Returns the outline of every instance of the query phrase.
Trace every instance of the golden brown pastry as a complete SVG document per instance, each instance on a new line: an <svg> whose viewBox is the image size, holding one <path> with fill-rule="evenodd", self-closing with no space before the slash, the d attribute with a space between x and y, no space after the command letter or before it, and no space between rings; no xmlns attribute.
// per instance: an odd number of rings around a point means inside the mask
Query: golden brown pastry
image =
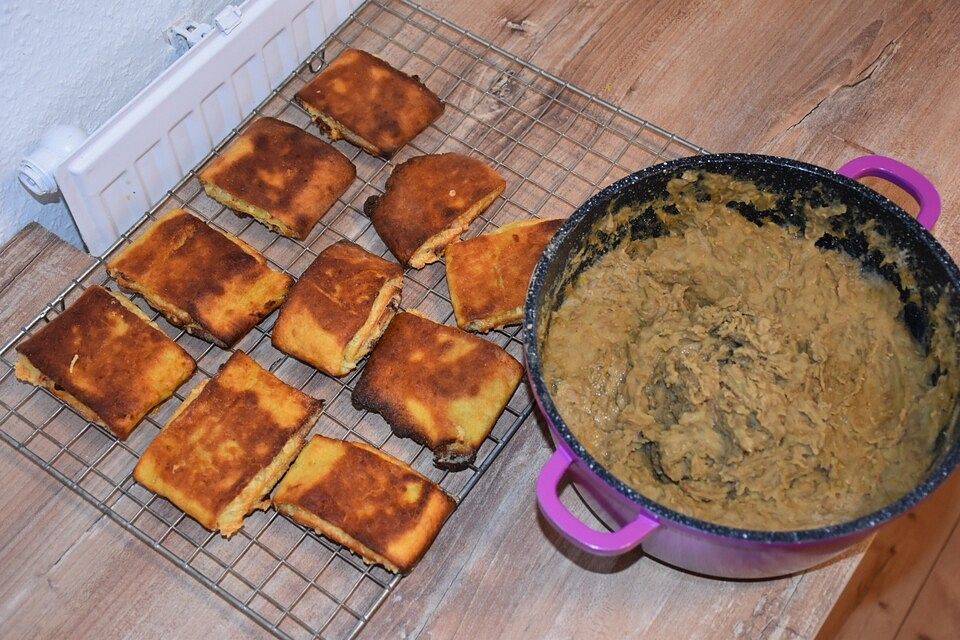
<svg viewBox="0 0 960 640"><path fill-rule="evenodd" d="M493 232L449 245L445 251L447 281L458 326L467 330L482 332L520 322L532 273L543 251L563 220L523 220L506 225Z"/></svg>
<svg viewBox="0 0 960 640"><path fill-rule="evenodd" d="M228 537L240 529L247 514L270 505L267 495L302 448L307 434L319 416L323 403L285 384L242 352L234 352L215 377L197 386L146 450L133 471L136 481L172 502L206 528Z"/></svg>
<svg viewBox="0 0 960 640"><path fill-rule="evenodd" d="M356 49L346 49L295 96L298 101L333 140L345 139L376 156L389 157L422 131L443 113L444 103L415 76L408 76L372 54Z"/></svg>
<svg viewBox="0 0 960 640"><path fill-rule="evenodd" d="M289 275L271 269L261 254L234 236L217 231L183 209L176 209L163 216L119 255L107 264L107 271L122 287L139 293L173 324L225 348L232 346L258 323L282 303L293 280Z"/></svg>
<svg viewBox="0 0 960 640"><path fill-rule="evenodd" d="M377 232L393 254L403 265L419 268L440 259L445 247L465 232L472 221L482 213L505 189L506 183L499 174L480 160L459 154L445 154L417 156L396 167L387 181L383 196L371 196L364 205L365 212L370 217Z"/></svg>
<svg viewBox="0 0 960 640"><path fill-rule="evenodd" d="M369 253L354 243L343 240L330 246L321 252L296 283L282 308L273 329L273 343L276 348L330 375L343 376L355 368L359 360L369 353L395 314L399 305L404 272L399 265Z"/></svg>
<svg viewBox="0 0 960 640"><path fill-rule="evenodd" d="M395 317L370 357L353 392L352 400L356 407L373 411L382 415L397 435L410 438L432 449L437 466L457 468L471 463L522 379L523 367L502 348L481 338L452 327L445 326L411 313L400 313Z"/></svg>
<svg viewBox="0 0 960 640"><path fill-rule="evenodd" d="M378 563L393 572L409 572L425 553L456 506L454 500L439 487L404 463L364 443L343 441L315 435L301 453L279 485L273 503L277 510L288 515L296 521L341 544L358 555L368 564Z"/></svg>
<svg viewBox="0 0 960 640"><path fill-rule="evenodd" d="M128 299L96 285L88 289L62 313L15 348L20 355L16 364L15 374L20 380L43 387L70 405L84 418L107 429L123 441L153 408L169 398L195 371L196 365L192 357L158 328Z"/></svg>
<svg viewBox="0 0 960 640"><path fill-rule="evenodd" d="M306 238L315 225L352 183L356 175L356 168L344 155L327 143L295 126L271 117L264 117L255 121L208 167L200 173L199 180L210 197L238 212L251 216L282 235L302 240Z"/></svg>

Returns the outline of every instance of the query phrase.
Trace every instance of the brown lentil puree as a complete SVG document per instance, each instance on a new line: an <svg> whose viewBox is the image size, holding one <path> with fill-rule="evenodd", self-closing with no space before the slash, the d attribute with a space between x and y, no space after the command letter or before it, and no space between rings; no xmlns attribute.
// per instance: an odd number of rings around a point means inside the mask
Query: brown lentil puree
<svg viewBox="0 0 960 640"><path fill-rule="evenodd" d="M778 197L724 176L689 172L669 184L670 199L653 204L670 233L662 237L622 243L583 271L551 318L544 348L544 372L552 397L577 439L613 474L645 496L679 512L719 524L762 530L804 529L843 522L886 506L917 485L933 458L934 440L952 408L957 383L930 383L938 359L925 355L898 316L903 308L895 286L864 272L855 260L840 252L822 250L773 223L757 226L726 205L732 200L750 203L760 210L776 207ZM688 187L702 177L714 195L699 203ZM632 211L611 212L609 224L616 226Z"/></svg>

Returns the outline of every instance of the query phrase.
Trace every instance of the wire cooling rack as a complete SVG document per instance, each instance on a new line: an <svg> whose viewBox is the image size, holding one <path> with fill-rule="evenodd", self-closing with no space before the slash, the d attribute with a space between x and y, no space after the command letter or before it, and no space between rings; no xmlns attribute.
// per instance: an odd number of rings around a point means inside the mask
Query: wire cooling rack
<svg viewBox="0 0 960 640"><path fill-rule="evenodd" d="M280 638L353 638L402 578L365 564L340 546L305 529L272 510L251 515L240 532L229 540L208 532L172 504L135 483L130 473L143 451L193 386L213 375L230 354L169 325L138 296L133 300L198 361L198 373L167 402L154 411L125 443L88 422L44 390L22 384L14 378L15 346L58 315L88 287L99 283L116 288L104 272L104 260L119 252L161 215L173 208L185 208L259 249L274 266L298 277L323 248L344 237L379 255L390 256L362 211L367 196L381 193L392 167L417 154L459 151L485 160L507 178L507 191L469 228L468 238L519 219L565 217L600 187L648 165L704 150L591 95L474 36L433 13L403 1L372 0L364 5L218 146L105 254L0 350L0 437L137 537ZM292 100L295 93L347 46L371 51L405 72L417 75L447 103L443 116L389 161L374 158L341 141L334 144L357 165L358 179L304 242L278 236L249 218L241 218L206 196L196 177L253 118L270 115L317 133L306 113ZM289 384L328 402L314 432L370 443L407 462L462 502L532 410L526 385L520 387L479 452L475 465L457 473L434 468L431 452L409 440L395 437L381 417L353 409L350 397L359 369L344 380L332 379L273 349L269 337L275 313L248 334L238 347ZM455 325L442 263L406 272L402 305L446 324ZM521 360L522 335L518 326L486 336Z"/></svg>

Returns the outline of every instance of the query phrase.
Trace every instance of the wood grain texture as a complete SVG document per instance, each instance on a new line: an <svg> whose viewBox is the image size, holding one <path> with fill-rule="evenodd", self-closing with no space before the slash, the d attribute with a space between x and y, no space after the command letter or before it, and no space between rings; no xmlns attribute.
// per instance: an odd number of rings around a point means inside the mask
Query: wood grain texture
<svg viewBox="0 0 960 640"><path fill-rule="evenodd" d="M818 634L824 640L832 638L893 638L906 619L915 601L935 567L939 557L960 552L960 540L947 541L960 516L960 476L955 474L927 500L912 511L887 526L878 533L850 581L850 585L844 592ZM938 616L934 615L928 620L935 623ZM930 591L924 597L934 597Z"/></svg>
<svg viewBox="0 0 960 640"><path fill-rule="evenodd" d="M780 153L831 167L869 151L893 155L927 173L942 191L947 213L935 233L954 256L960 252L960 224L950 216L960 199L955 143L960 127L960 5L927 1L817 4L785 0L611 2L484 0L428 1L425 5L458 24L576 84L712 150ZM884 528L865 555L860 547L829 566L788 579L745 584L694 578L637 555L600 560L576 552L538 518L533 495L534 477L552 449L541 427L531 418L441 533L425 560L384 604L363 637L704 637L814 637L852 574L853 582L824 631L828 636L881 638L956 635L958 597L955 584L960 545L954 524L960 514L960 481L956 478L910 516ZM6 446L0 448L0 483L18 489L0 494L0 626L13 637L260 637L261 629ZM87 258L34 225L12 241L0 252L0 330L9 336L87 264Z"/></svg>
<svg viewBox="0 0 960 640"><path fill-rule="evenodd" d="M0 493L0 599L0 636L14 638L87 637L91 638L160 637L257 637L265 635L255 624L100 513L60 483L5 444L0 446L0 485L9 489ZM0 333L5 340L31 319L76 276L93 260L33 222L0 249Z"/></svg>
<svg viewBox="0 0 960 640"><path fill-rule="evenodd" d="M960 573L960 553L956 553L960 546L960 527L955 526L952 534L938 557L936 565L926 580L902 626L896 636L897 640L948 640L956 637L960 628L960 582L957 578Z"/></svg>
<svg viewBox="0 0 960 640"><path fill-rule="evenodd" d="M483 479L483 484L451 518L428 555L383 606L368 629L369 637L481 638L518 637L580 638L661 637L812 637L846 581L859 560L859 549L819 571L773 581L735 582L696 577L664 566L637 552L614 558L595 558L573 548L538 515L532 488L538 471L551 454L545 429L533 416L526 421L509 448ZM587 522L593 520L582 503L568 500L571 510Z"/></svg>
<svg viewBox="0 0 960 640"><path fill-rule="evenodd" d="M0 298L7 303L0 306L0 340L5 340L33 318L47 302L61 292L73 278L92 263L92 259L61 240L34 221L13 237L3 248L0 261Z"/></svg>
<svg viewBox="0 0 960 640"><path fill-rule="evenodd" d="M510 2L479 2L442 8L443 13L491 39L507 28L513 40L527 38L531 61L712 150L782 154L833 168L866 153L888 154L916 167L933 180L943 196L945 212L934 233L954 256L960 251L960 223L953 214L960 198L954 143L960 130L960 79L955 72L960 64L960 7L956 3L900 2L829 3L815 11L801 3L737 3L671 2L618 5L605 23L591 20L589 26L564 28L585 23L582 5L529 3L518 13ZM909 516L880 531L821 637L860 638L892 638L904 620L960 514L960 476L956 476ZM900 190L870 178L866 182L915 214L917 206ZM545 33L567 39L559 49L548 54ZM595 35L579 48L570 46L572 39L587 31ZM928 587L924 596L943 598ZM507 23L520 25L519 33Z"/></svg>

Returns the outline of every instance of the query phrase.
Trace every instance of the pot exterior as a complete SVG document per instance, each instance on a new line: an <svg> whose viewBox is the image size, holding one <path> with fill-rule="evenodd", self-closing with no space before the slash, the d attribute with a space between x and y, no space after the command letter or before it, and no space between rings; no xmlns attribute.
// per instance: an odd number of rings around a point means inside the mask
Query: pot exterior
<svg viewBox="0 0 960 640"><path fill-rule="evenodd" d="M714 535L660 518L624 496L608 485L586 465L581 462L572 449L558 433L552 422L546 418L554 444L572 455L576 461L570 471L570 478L584 501L604 523L614 529L622 527L642 516L659 521L659 526L641 544L644 553L666 564L697 574L728 579L752 579L771 578L799 572L826 562L873 533L869 530L839 538L803 543L767 543L732 539Z"/></svg>

